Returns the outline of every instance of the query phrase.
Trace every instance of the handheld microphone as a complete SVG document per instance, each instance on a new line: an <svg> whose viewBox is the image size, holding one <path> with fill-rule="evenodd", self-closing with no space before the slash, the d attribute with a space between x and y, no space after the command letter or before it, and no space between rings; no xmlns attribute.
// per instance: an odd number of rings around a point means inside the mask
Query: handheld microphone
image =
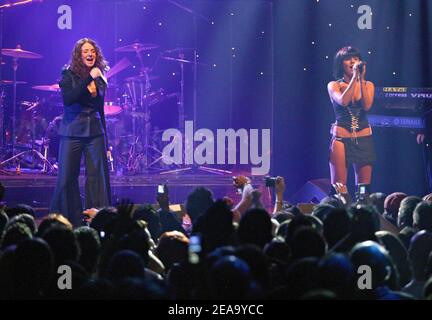
<svg viewBox="0 0 432 320"><path fill-rule="evenodd" d="M107 156L109 164L110 164L111 172L114 172L114 160L112 154L113 147L111 145L107 151Z"/></svg>
<svg viewBox="0 0 432 320"><path fill-rule="evenodd" d="M358 64L358 68L360 72L361 73L362 73L365 65L366 65L366 62L362 61Z"/></svg>

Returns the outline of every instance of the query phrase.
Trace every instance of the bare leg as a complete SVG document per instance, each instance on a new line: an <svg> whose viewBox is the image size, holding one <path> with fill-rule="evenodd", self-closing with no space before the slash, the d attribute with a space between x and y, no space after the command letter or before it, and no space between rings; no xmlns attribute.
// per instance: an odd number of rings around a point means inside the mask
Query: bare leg
<svg viewBox="0 0 432 320"><path fill-rule="evenodd" d="M345 156L345 147L343 142L333 139L330 152L330 160L329 167L330 165L331 182L332 184L339 183L343 184L346 189L347 176L347 172ZM345 192L344 189L340 191Z"/></svg>
<svg viewBox="0 0 432 320"><path fill-rule="evenodd" d="M370 165L362 165L354 164L355 178L356 184L368 184L368 186L371 182L372 170L372 166Z"/></svg>

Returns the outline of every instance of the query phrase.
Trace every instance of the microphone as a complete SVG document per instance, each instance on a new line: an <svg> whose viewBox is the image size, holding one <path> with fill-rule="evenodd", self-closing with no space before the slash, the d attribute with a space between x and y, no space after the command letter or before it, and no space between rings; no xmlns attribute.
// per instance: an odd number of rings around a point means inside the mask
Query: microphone
<svg viewBox="0 0 432 320"><path fill-rule="evenodd" d="M107 79L101 71L99 78L98 76L95 80L96 80L97 83L99 80L103 80L102 81L106 86L108 85L108 81ZM95 68L97 67L92 67Z"/></svg>
<svg viewBox="0 0 432 320"><path fill-rule="evenodd" d="M113 147L111 146L110 146L107 151L107 158L111 168L111 170L109 171L114 172L114 160L112 154Z"/></svg>
<svg viewBox="0 0 432 320"><path fill-rule="evenodd" d="M108 82L106 78L102 73L101 76L99 78L103 81L105 85L108 85Z"/></svg>
<svg viewBox="0 0 432 320"><path fill-rule="evenodd" d="M362 73L365 66L366 66L366 62L362 61L358 64L358 68L360 72L361 73Z"/></svg>

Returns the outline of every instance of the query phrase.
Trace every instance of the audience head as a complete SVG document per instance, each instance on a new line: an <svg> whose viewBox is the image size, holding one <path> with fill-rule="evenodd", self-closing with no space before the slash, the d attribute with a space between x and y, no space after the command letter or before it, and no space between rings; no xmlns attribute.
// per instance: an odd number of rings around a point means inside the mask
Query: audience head
<svg viewBox="0 0 432 320"><path fill-rule="evenodd" d="M34 217L26 213L22 213L24 214L20 214L16 215L10 219L6 227L7 229L8 227L8 226L12 225L18 222L20 222L26 225L30 230L33 236L36 233L37 229Z"/></svg>
<svg viewBox="0 0 432 320"><path fill-rule="evenodd" d="M384 202L384 212L385 214L390 216L396 220L397 220L398 213L400 205L403 199L407 197L407 194L406 194L402 192L395 192L387 196Z"/></svg>
<svg viewBox="0 0 432 320"><path fill-rule="evenodd" d="M423 230L418 232L412 237L408 253L412 268L414 278L420 281L425 281L427 266L428 259L429 255L432 251L432 233Z"/></svg>
<svg viewBox="0 0 432 320"><path fill-rule="evenodd" d="M90 227L96 230L100 237L102 243L106 240L111 238L115 231L115 227L118 219L117 209L113 207L105 207L100 209L90 223Z"/></svg>
<svg viewBox="0 0 432 320"><path fill-rule="evenodd" d="M232 244L235 229L233 225L233 215L227 204L222 200L218 200L210 206L206 212L196 219L193 229L193 233L197 233L201 234L203 238L202 240L203 250L206 252L210 252L218 247Z"/></svg>
<svg viewBox="0 0 432 320"><path fill-rule="evenodd" d="M54 276L54 258L51 250L48 244L43 240L39 238L34 238L25 240L18 244L15 253L14 265L12 274L15 290L15 298L22 299L33 299L42 298L48 289Z"/></svg>
<svg viewBox="0 0 432 320"><path fill-rule="evenodd" d="M33 208L31 206L24 204L18 204L16 205L11 207L7 207L5 211L9 218L12 218L17 215L26 213L33 217L35 217L35 213Z"/></svg>
<svg viewBox="0 0 432 320"><path fill-rule="evenodd" d="M292 255L293 259L299 259L307 257L313 257L320 258L326 254L327 245L322 235L314 229L310 227L300 227L295 233L292 239L291 244Z"/></svg>
<svg viewBox="0 0 432 320"><path fill-rule="evenodd" d="M256 245L261 248L264 248L265 244L271 241L272 237L272 224L271 219L268 213L263 209L256 208L248 210L242 217L238 226L237 233L240 243L246 244L247 243Z"/></svg>
<svg viewBox="0 0 432 320"><path fill-rule="evenodd" d="M41 235L44 240L48 243L53 253L56 267L63 264L68 264L69 261L74 262L78 260L80 254L80 250L78 242L76 236L72 230L64 226L54 224L53 226L52 226Z"/></svg>
<svg viewBox="0 0 432 320"><path fill-rule="evenodd" d="M379 243L386 249L393 261L397 272L399 276L399 283L401 288L405 286L411 279L411 272L410 265L408 259L408 254L406 249L401 240L395 235L387 231L378 231L376 234Z"/></svg>
<svg viewBox="0 0 432 320"><path fill-rule="evenodd" d="M335 208L334 206L329 204L322 203L317 205L316 205L313 210L312 215L313 216L317 217L319 219L323 222L329 213Z"/></svg>
<svg viewBox="0 0 432 320"><path fill-rule="evenodd" d="M32 234L31 231L27 225L21 222L17 222L15 223L4 230L1 240L1 245L0 249L3 250L9 246L14 245L16 245L25 240L30 239L32 238Z"/></svg>
<svg viewBox="0 0 432 320"><path fill-rule="evenodd" d="M58 226L62 226L70 230L74 229L70 221L64 216L60 214L56 214L52 213L43 218L39 225L39 226L37 234L40 238L50 227L57 225Z"/></svg>
<svg viewBox="0 0 432 320"><path fill-rule="evenodd" d="M422 201L417 204L417 205L414 210L413 215L413 227L415 231L426 230L432 233L432 203L430 203L426 201Z"/></svg>
<svg viewBox="0 0 432 320"><path fill-rule="evenodd" d="M240 300L249 298L254 285L250 269L246 262L236 256L228 255L217 260L210 269L208 275L208 284L212 299L221 300Z"/></svg>
<svg viewBox="0 0 432 320"><path fill-rule="evenodd" d="M193 192L188 195L185 206L187 214L188 214L193 224L198 217L206 212L208 208L212 205L214 201L212 192L208 189L203 187L197 187Z"/></svg>
<svg viewBox="0 0 432 320"><path fill-rule="evenodd" d="M351 217L349 213L344 209L338 209L334 208L328 213L323 221L323 234L328 244L329 248L331 248L341 241L350 233L351 229Z"/></svg>
<svg viewBox="0 0 432 320"><path fill-rule="evenodd" d="M337 253L330 253L321 259L318 265L318 272L320 280L320 286L325 289L331 290L332 292L336 293L339 298L348 299L353 296L354 290L356 284L355 280L356 272L350 259L345 254Z"/></svg>
<svg viewBox="0 0 432 320"><path fill-rule="evenodd" d="M89 274L93 274L96 270L96 266L101 249L101 243L97 231L90 227L82 226L74 230L74 233L77 239L80 249L80 253L79 262L85 269Z"/></svg>
<svg viewBox="0 0 432 320"><path fill-rule="evenodd" d="M368 266L371 268L372 278L372 289L375 289L379 287L388 286L391 284L392 272L394 272L394 268L393 263L387 251L379 244L373 241L367 241L356 244L350 252L350 258L354 266L354 270L358 270L360 266Z"/></svg>
<svg viewBox="0 0 432 320"><path fill-rule="evenodd" d="M379 213L373 207L365 205L359 204L353 204L349 210L351 214L352 218L351 231L352 229L352 239L356 242L360 242L368 240L376 240L375 233L379 230L380 226Z"/></svg>
<svg viewBox="0 0 432 320"><path fill-rule="evenodd" d="M144 278L145 276L144 272L145 268L144 264L139 254L133 251L129 250L120 250L114 254L109 263L107 271L107 278L114 283L127 278Z"/></svg>
<svg viewBox="0 0 432 320"><path fill-rule="evenodd" d="M386 198L386 194L385 194L381 192L375 192L377 193L372 193L369 197L369 199L371 203L371 205L375 206L375 207L381 215L384 213L384 205Z"/></svg>
<svg viewBox="0 0 432 320"><path fill-rule="evenodd" d="M135 210L133 215L133 219L136 220L143 220L147 223L147 227L153 240L156 242L159 237L161 233L161 222L158 214L156 210L150 205L139 205Z"/></svg>
<svg viewBox="0 0 432 320"><path fill-rule="evenodd" d="M184 234L178 231L170 231L162 234L157 245L155 252L157 256L162 262L167 270L171 269L172 266L176 263L186 263L188 258L188 254L189 240Z"/></svg>
<svg viewBox="0 0 432 320"><path fill-rule="evenodd" d="M414 210L418 203L422 201L422 199L416 196L409 196L407 197L406 197L401 201L398 213L398 219L397 221L399 229L403 229L405 227L412 227L413 223L413 214Z"/></svg>

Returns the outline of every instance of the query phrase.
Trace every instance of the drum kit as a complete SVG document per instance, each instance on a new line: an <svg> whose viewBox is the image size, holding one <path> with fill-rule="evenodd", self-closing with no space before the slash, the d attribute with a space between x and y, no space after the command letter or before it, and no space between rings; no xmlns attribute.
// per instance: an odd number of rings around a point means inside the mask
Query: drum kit
<svg viewBox="0 0 432 320"><path fill-rule="evenodd" d="M140 66L138 74L125 78L121 85L108 84L105 96L104 112L106 117L110 167L111 171L120 174L136 174L173 169L161 161L163 156L161 151L160 126L152 117L152 113L157 112L158 107L169 101L178 116L178 123L181 131L184 125L184 64L195 62L185 59L184 52L191 48L179 48L163 51L158 56L157 60L173 61L179 64L181 72L181 79L178 92L167 93L163 88L153 89L153 81L160 77L153 73L153 68L145 67L143 53L152 50L157 50L160 45L137 42L114 49L118 54L134 53ZM2 156L8 155L7 159L0 158L0 169L12 164L18 173L23 165L44 173L56 173L58 167L56 162L58 150L59 139L57 131L62 119L62 104L59 84L38 85L32 86L33 90L45 92L47 97L33 101L25 101L17 102L17 87L28 83L16 80L16 73L19 59L41 59L42 55L23 49L19 46L13 49L1 49L1 54L12 58L13 80L0 80L0 130L4 123L4 88L11 85L13 89L11 120L10 130L5 130L5 136L1 131L0 150L3 146ZM104 74L108 79L129 68L132 64L125 56ZM54 116L52 110L59 110ZM16 119L19 111L20 119ZM53 105L61 108L52 108ZM171 57L170 53L177 55ZM172 107L170 113L174 113Z"/></svg>

